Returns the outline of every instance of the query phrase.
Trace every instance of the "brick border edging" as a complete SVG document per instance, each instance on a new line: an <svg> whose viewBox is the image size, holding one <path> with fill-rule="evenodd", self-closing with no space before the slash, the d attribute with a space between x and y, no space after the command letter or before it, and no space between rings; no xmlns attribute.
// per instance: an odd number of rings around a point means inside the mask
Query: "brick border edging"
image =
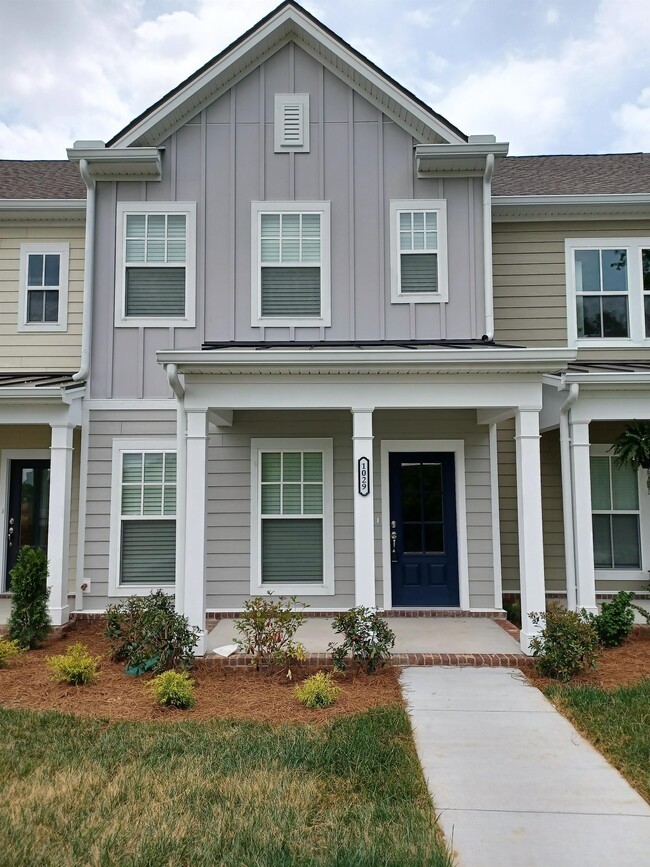
<svg viewBox="0 0 650 867"><path fill-rule="evenodd" d="M501 610L489 611L476 611L445 608L441 609L378 609L381 617L410 618L478 618L502 620L506 618L506 612ZM236 619L242 616L243 611L235 612L231 611L223 612L211 609L206 611L206 617L210 622L225 619ZM310 618L334 618L340 615L341 611L306 610L301 613Z"/></svg>
<svg viewBox="0 0 650 867"><path fill-rule="evenodd" d="M528 658L522 655L506 653L491 654L483 653L467 653L463 654L447 653L404 652L392 654L390 660L390 664L397 667L412 666L490 667L510 667L517 668ZM204 658L204 664L217 664L224 668L239 668L251 666L254 657L244 654L234 654L229 657L221 657L212 653ZM324 668L333 668L333 662L332 655L328 653L311 653L295 667L310 666L318 666Z"/></svg>

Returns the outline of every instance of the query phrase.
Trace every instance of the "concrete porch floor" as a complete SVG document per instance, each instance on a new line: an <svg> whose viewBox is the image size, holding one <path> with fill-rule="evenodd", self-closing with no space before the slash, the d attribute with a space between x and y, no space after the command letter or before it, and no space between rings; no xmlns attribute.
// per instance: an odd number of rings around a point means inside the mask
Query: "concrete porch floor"
<svg viewBox="0 0 650 867"><path fill-rule="evenodd" d="M504 631L494 620L488 618L438 617L434 618L386 617L387 622L396 635L396 642L392 653L492 654L515 654L522 655L518 642ZM309 617L296 633L296 640L302 643L308 653L325 653L330 642L338 643L340 638L332 629L330 618ZM221 646L233 644L237 635L234 619L221 619L210 632L207 639L207 649L208 653Z"/></svg>

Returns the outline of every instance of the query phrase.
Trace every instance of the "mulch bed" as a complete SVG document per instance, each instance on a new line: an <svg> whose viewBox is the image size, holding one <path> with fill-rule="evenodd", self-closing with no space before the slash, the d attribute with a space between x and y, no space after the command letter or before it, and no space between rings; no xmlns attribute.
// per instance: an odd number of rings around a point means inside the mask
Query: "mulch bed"
<svg viewBox="0 0 650 867"><path fill-rule="evenodd" d="M42 648L25 653L13 660L8 668L0 669L0 707L11 709L53 710L82 716L125 721L204 721L216 718L275 723L319 723L379 706L403 703L397 678L398 670L389 666L370 676L354 671L335 675L343 689L336 703L331 708L312 710L304 708L293 696L294 685L317 669L306 666L294 666L292 682L285 675L257 673L253 670L224 668L213 662L197 661L190 673L196 683L196 705L188 711L161 708L144 688L149 676L131 677L124 674L124 663L112 663L109 658L110 646L101 633L102 622L77 623L66 635L50 638ZM83 642L93 655L102 655L101 669L95 684L77 687L51 682L45 656L63 653L74 642Z"/></svg>

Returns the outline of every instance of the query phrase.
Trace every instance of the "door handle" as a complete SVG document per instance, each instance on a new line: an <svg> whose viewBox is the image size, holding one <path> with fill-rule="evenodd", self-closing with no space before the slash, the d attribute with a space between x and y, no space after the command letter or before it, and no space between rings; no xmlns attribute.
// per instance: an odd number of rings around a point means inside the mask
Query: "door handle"
<svg viewBox="0 0 650 867"><path fill-rule="evenodd" d="M397 539L396 522L391 520L391 528L392 528L390 536L391 540L391 562L396 564L397 560L396 545Z"/></svg>

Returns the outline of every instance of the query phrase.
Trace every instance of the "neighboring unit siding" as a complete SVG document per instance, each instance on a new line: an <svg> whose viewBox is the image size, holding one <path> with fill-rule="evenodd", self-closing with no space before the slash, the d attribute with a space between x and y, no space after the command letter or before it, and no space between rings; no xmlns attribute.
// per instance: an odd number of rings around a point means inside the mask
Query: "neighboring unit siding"
<svg viewBox="0 0 650 867"><path fill-rule="evenodd" d="M84 226L14 226L0 225L0 371L74 371L79 368L81 346L84 256ZM18 332L19 273L21 244L44 242L70 242L68 305L68 332Z"/></svg>

